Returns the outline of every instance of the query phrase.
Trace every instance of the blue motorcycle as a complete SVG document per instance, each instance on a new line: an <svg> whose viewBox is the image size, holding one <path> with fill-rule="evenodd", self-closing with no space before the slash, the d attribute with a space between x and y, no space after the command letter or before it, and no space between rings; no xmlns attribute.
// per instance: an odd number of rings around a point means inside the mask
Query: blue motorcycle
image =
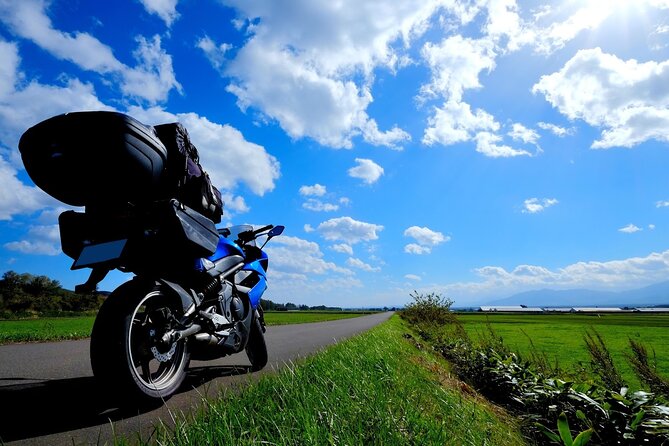
<svg viewBox="0 0 669 446"><path fill-rule="evenodd" d="M26 170L37 186L57 199L73 206L85 206L85 212L65 211L59 217L62 251L74 260L72 269L92 268L91 277L77 291L92 291L109 270L115 269L135 274L134 278L114 290L103 304L96 318L91 336L90 355L93 372L102 389L111 397L126 402L165 400L179 389L186 375L190 359L208 360L246 351L252 370L260 370L267 364L268 355L264 337L265 325L260 299L267 287L268 256L263 250L266 243L283 232L284 227L270 225L255 229L249 225L218 229L212 220L211 206L201 206L198 211L178 197L181 190L212 192L205 173L190 183L182 181L182 169L199 165L195 149L183 141L188 135L179 125L170 125L189 152L169 152L169 141L161 140L156 130L120 113L108 112L80 112L60 115L39 123L25 132L18 144ZM199 206L200 194L188 202ZM259 247L257 239L265 240Z"/></svg>

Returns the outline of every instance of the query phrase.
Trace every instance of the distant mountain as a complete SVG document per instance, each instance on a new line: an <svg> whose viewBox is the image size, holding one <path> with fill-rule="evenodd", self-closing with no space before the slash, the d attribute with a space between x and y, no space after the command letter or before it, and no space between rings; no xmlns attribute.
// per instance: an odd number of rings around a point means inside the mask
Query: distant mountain
<svg viewBox="0 0 669 446"><path fill-rule="evenodd" d="M584 289L562 290L554 290L546 289L529 291L516 294L506 298L490 301L488 305L524 305L531 307L549 306L554 307L589 306L653 306L664 305L669 306L669 280L660 283L637 289L620 292L601 291Z"/></svg>

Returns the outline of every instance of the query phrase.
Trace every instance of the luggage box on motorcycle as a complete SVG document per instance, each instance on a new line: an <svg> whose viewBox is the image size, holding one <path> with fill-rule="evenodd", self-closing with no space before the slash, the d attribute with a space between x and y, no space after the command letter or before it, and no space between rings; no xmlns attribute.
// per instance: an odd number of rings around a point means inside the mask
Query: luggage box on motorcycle
<svg viewBox="0 0 669 446"><path fill-rule="evenodd" d="M97 111L93 112L75 112L56 116L41 122L27 130L20 139L19 147L26 170L36 185L56 199L73 206L85 206L102 202L130 202L136 204L150 201L160 194L163 186L167 150L154 133L151 128L126 115L114 112Z"/></svg>

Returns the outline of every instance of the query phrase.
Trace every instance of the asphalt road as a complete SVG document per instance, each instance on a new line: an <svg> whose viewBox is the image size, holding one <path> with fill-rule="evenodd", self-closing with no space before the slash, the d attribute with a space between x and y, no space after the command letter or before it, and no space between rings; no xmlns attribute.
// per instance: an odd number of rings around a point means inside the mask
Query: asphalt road
<svg viewBox="0 0 669 446"><path fill-rule="evenodd" d="M200 405L203 395L215 396L221 389L243 384L263 373L278 369L288 362L295 361L338 341L364 331L387 319L391 313L381 313L336 321L268 327L266 337L270 357L268 366L260 373L248 373L249 363L244 353L208 362L192 361L187 379L180 392L158 408L120 410L101 399L89 364L89 340L0 346L0 443L35 445L110 444L115 436L148 438L159 419L170 425L171 413L187 413Z"/></svg>

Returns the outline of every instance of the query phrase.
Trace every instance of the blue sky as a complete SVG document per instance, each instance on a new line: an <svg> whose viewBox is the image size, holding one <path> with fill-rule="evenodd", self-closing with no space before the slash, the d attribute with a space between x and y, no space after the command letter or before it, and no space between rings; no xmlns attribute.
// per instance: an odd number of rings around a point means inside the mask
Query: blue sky
<svg viewBox="0 0 669 446"><path fill-rule="evenodd" d="M315 305L389 306L407 303L411 290L440 292L462 305L481 303L522 291L540 288L626 290L669 279L669 59L669 2L665 0L545 2L425 0L405 1L141 0L107 2L51 0L0 0L0 269L49 275L68 287L85 280L85 272L68 270L72 260L61 254L56 215L67 208L36 188L24 171L17 148L19 136L31 125L56 114L78 110L118 110L150 125L178 121L186 125L210 175L226 199L225 224L285 224L286 232L270 243L270 299ZM102 289L112 289L130 277L116 272L103 281Z"/></svg>

